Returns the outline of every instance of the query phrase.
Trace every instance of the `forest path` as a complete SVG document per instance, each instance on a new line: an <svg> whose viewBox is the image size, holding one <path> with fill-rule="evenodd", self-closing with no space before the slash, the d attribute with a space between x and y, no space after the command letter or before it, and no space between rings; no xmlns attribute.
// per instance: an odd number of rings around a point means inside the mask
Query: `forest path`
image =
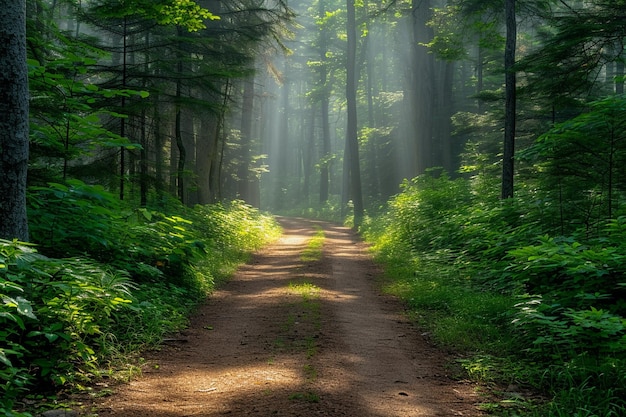
<svg viewBox="0 0 626 417"><path fill-rule="evenodd" d="M349 229L325 223L301 219L281 218L284 234L276 243L254 255L249 263L241 268L231 280L213 294L192 319L189 329L184 332L185 342L173 342L152 355L141 377L119 388L112 396L98 400L97 408L99 417L263 416L303 416L399 417L410 416L481 416L476 407L477 397L471 385L453 380L446 376L446 356L429 344L402 314L402 306L398 301L376 291L375 278L379 271L368 254L365 244ZM307 260L302 256L309 242L320 230L324 231L324 244L321 259Z"/></svg>

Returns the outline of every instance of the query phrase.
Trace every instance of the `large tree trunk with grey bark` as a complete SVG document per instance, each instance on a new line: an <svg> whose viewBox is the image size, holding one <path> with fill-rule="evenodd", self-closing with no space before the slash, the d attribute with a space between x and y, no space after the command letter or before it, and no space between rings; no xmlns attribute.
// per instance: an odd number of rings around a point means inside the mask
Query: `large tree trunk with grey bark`
<svg viewBox="0 0 626 417"><path fill-rule="evenodd" d="M5 0L0 10L0 98L0 169L0 238L28 241L28 227L26 209L26 182L28 162L29 115L28 96L28 73L26 61L26 53L25 0Z"/></svg>

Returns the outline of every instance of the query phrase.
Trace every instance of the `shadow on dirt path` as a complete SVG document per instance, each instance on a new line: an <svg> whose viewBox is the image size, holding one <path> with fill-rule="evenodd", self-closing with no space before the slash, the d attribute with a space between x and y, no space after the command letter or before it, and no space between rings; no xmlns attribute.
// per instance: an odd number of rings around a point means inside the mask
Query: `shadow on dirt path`
<svg viewBox="0 0 626 417"><path fill-rule="evenodd" d="M141 378L120 387L114 395L100 400L96 407L100 417L267 416L303 416L397 417L412 416L477 416L482 414L475 408L476 396L471 385L451 380L446 376L444 355L429 345L401 314L401 306L395 299L378 294L374 282L378 271L368 255L366 247L349 229L321 222L282 218L284 234L278 242L253 256L250 262L241 268L231 281L214 293L194 317L182 340L166 346L150 358ZM311 239L321 234L323 229L323 250L320 259L304 259L302 255Z"/></svg>

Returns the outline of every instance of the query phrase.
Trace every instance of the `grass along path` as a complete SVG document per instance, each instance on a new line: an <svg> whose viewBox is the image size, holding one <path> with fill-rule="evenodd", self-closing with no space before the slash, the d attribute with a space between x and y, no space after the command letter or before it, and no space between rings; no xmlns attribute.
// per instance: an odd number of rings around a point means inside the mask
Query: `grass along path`
<svg viewBox="0 0 626 417"><path fill-rule="evenodd" d="M277 243L255 255L233 278L212 296L192 320L190 328L161 350L149 356L142 377L115 388L115 394L92 403L96 414L102 417L126 416L143 417L220 416L324 416L377 417L482 415L475 405L477 397L471 384L452 380L447 375L447 356L430 345L401 313L402 308L395 298L379 294L375 283L378 272L365 247L349 229L324 223L297 219L280 219L285 233Z"/></svg>

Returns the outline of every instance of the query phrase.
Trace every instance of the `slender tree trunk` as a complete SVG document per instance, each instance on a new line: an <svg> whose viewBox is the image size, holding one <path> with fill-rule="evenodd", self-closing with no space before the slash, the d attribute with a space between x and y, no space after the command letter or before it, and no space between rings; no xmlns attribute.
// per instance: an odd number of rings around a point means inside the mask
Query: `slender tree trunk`
<svg viewBox="0 0 626 417"><path fill-rule="evenodd" d="M315 128L316 108L314 105L308 109L309 113L309 119L305 120L306 124L305 132L304 130L303 134L306 138L306 140L303 149L303 169L304 179L302 191L303 191L303 196L307 202L311 200L310 191L310 182L313 169L312 162L313 154L315 146Z"/></svg>
<svg viewBox="0 0 626 417"><path fill-rule="evenodd" d="M167 124L168 131L166 135L168 139L170 155L169 156L168 188L170 194L176 197L177 193L177 175L178 153L178 149L176 145L175 136L175 124L169 123ZM169 106L166 110L166 114L174 114L175 116L176 111L174 105L172 110Z"/></svg>
<svg viewBox="0 0 626 417"><path fill-rule="evenodd" d="M291 113L289 96L290 94L290 85L291 81L288 74L289 68L289 63L286 56L284 59L284 73L283 84L281 90L281 105L282 113L280 116L278 134L277 138L278 142L273 159L275 163L275 178L273 202L276 208L280 210L284 208L287 201L285 201L288 196L288 186L290 182L288 179L289 171L289 163L292 153L289 148L289 118Z"/></svg>
<svg viewBox="0 0 626 417"><path fill-rule="evenodd" d="M147 107L142 106L140 125L141 130L140 135L142 148L140 150L140 176L139 180L140 188L140 206L144 208L147 204L148 187L148 145L147 122L148 117L147 114ZM146 33L145 38L145 47L148 51L150 44L150 38L149 33ZM147 61L144 64L144 73L149 75L149 65ZM143 78L142 83L143 88L145 89L147 84L146 82L146 78Z"/></svg>
<svg viewBox="0 0 626 417"><path fill-rule="evenodd" d="M187 108L182 114L181 123L181 134L186 154L184 170L185 180L185 196L184 205L191 207L198 203L197 192L197 179L195 175L196 169L196 154L197 132L195 124L195 117L191 109ZM190 97L191 93L187 88L186 95ZM187 67L184 72L191 71Z"/></svg>
<svg viewBox="0 0 626 417"><path fill-rule="evenodd" d="M432 41L432 30L427 24L430 18L431 9L430 0L412 0L412 24L413 30L412 55L412 82L411 89L413 97L411 110L414 114L414 124L412 134L416 141L415 147L416 169L415 174L422 174L428 168L433 166L433 124L435 103L433 86L435 78L434 69L434 58L423 44Z"/></svg>
<svg viewBox="0 0 626 417"><path fill-rule="evenodd" d="M123 23L123 31L122 40L123 44L122 53L122 89L126 89L127 77L127 33L126 35L127 27L127 19L125 15ZM125 151L125 147L120 147L120 162L119 199L124 201L125 187L125 176L126 172ZM125 118L120 118L120 136L125 138L126 132L126 127ZM121 108L123 113L126 103L124 95L121 96Z"/></svg>
<svg viewBox="0 0 626 417"><path fill-rule="evenodd" d="M215 130L214 135L215 139L211 153L212 160L209 179L210 195L211 202L214 203L220 201L222 197L221 193L222 177L222 169L226 137L223 124L225 119L225 114L231 93L232 85L230 80L226 80L223 89L223 99L221 111L216 119Z"/></svg>
<svg viewBox="0 0 626 417"><path fill-rule="evenodd" d="M178 159L176 169L176 185L177 195L180 201L184 204L185 200L184 172L186 159L186 152L182 136L182 117L181 102L180 104L182 93L181 80L179 79L176 83L176 103L175 126L175 141L178 152ZM178 66L179 75L182 75L182 61L179 61Z"/></svg>
<svg viewBox="0 0 626 417"><path fill-rule="evenodd" d="M321 204L327 201L329 197L329 189L331 162L331 143L329 117L329 99L324 92L321 103L321 110L322 136L322 144L321 153L322 161L320 169L320 193L319 200Z"/></svg>
<svg viewBox="0 0 626 417"><path fill-rule="evenodd" d="M161 132L161 122L159 101L158 94L155 94L153 99L154 111L153 115L154 133L155 161L155 186L157 198L159 205L163 200L164 192L165 190L163 173L164 169L163 168L165 163L164 152L164 143Z"/></svg>
<svg viewBox="0 0 626 417"><path fill-rule="evenodd" d="M358 147L358 133L356 99L356 21L354 0L346 0L347 8L347 62L346 75L347 126L346 135L346 149L349 156L350 188L354 208L354 227L358 228L362 223L364 212L361 183L359 152Z"/></svg>
<svg viewBox="0 0 626 417"><path fill-rule="evenodd" d="M477 79L476 88L476 94L482 93L484 86L484 78L483 74L484 64L483 48L478 44L477 60L476 75ZM478 113L480 114L484 113L484 105L483 100L479 99L477 101Z"/></svg>
<svg viewBox="0 0 626 417"><path fill-rule="evenodd" d="M211 184L210 180L213 165L217 164L216 157L217 153L218 133L219 115L215 113L211 112L203 116L200 122L201 126L196 151L196 165L197 185L198 203L203 205L213 203Z"/></svg>
<svg viewBox="0 0 626 417"><path fill-rule="evenodd" d="M147 204L148 184L148 163L147 159L148 151L147 128L146 121L147 123L147 112L145 108L141 110L140 129L141 129L140 136L141 145L139 165L140 165L139 175L140 195L140 206L144 208Z"/></svg>
<svg viewBox="0 0 626 417"><path fill-rule="evenodd" d="M250 205L251 203L250 175L251 167L252 126L254 99L254 76L249 76L243 82L242 104L241 123L241 144L240 161L238 169L238 189L240 198Z"/></svg>
<svg viewBox="0 0 626 417"><path fill-rule="evenodd" d="M320 182L320 192L319 199L320 203L326 202L329 197L330 158L331 144L329 118L329 98L327 57L326 57L328 46L328 35L327 30L323 30L320 36L319 54L322 64L320 68L320 79L321 97L320 101L322 146L321 147ZM319 19L324 18L326 11L325 0L319 0Z"/></svg>
<svg viewBox="0 0 626 417"><path fill-rule="evenodd" d="M28 161L29 119L28 86L28 71L26 63L26 16L24 0L4 0L0 14L0 74L0 143L0 238L28 241L28 226L26 208L26 185Z"/></svg>
<svg viewBox="0 0 626 417"><path fill-rule="evenodd" d="M505 0L505 12L506 26L507 30L504 63L505 61L505 92L506 96L505 111L504 141L503 152L502 185L502 198L504 199L513 197L514 191L514 162L515 140L516 112L516 74L514 70L516 43L516 34L517 30L516 23L515 0Z"/></svg>
<svg viewBox="0 0 626 417"><path fill-rule="evenodd" d="M453 174L455 170L453 159L451 118L453 109L453 85L454 63L449 61L438 62L440 79L437 82L439 89L437 96L438 100L435 134L439 145L440 164L447 173Z"/></svg>
<svg viewBox="0 0 626 417"><path fill-rule="evenodd" d="M176 112L175 127L175 139L178 152L178 159L176 169L176 189L179 200L184 204L185 200L185 196L184 173L186 157L186 152L182 138L181 124L182 112L178 104Z"/></svg>
<svg viewBox="0 0 626 417"><path fill-rule="evenodd" d="M177 50L178 57L177 70L177 75L175 95L175 129L174 133L176 146L178 151L178 158L176 168L176 189L179 200L184 204L186 200L184 174L186 164L187 154L184 143L182 133L183 116L182 111L182 82L184 67L183 61L184 55L182 48L182 42L179 42ZM179 38L183 36L183 32L181 27L177 27L177 34Z"/></svg>
<svg viewBox="0 0 626 417"><path fill-rule="evenodd" d="M625 65L623 60L624 56L623 50L619 55L619 59L615 63L615 93L619 95L624 94L624 83Z"/></svg>

